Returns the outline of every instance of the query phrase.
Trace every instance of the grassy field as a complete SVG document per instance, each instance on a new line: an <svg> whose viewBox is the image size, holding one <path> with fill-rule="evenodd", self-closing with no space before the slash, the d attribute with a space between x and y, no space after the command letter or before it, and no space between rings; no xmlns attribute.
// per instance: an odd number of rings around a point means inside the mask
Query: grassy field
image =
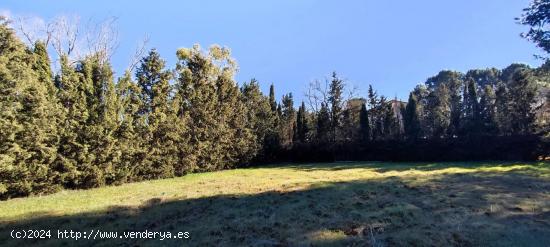
<svg viewBox="0 0 550 247"><path fill-rule="evenodd" d="M152 181L81 191L65 191L47 196L15 199L0 202L0 245L26 246L30 244L59 246L124 244L130 246L366 246L547 246L550 241L550 163L391 163L363 162L365 163L290 164L189 175L185 177ZM57 239L57 229L80 231L152 231L189 232L189 239L119 239L115 240ZM17 240L10 238L11 229L52 229L52 239L33 239Z"/></svg>

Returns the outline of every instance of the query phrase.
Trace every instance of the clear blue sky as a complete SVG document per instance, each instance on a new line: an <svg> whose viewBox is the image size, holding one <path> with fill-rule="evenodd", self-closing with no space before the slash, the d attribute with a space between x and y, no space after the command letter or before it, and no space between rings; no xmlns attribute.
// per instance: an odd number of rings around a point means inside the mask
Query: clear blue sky
<svg viewBox="0 0 550 247"><path fill-rule="evenodd" d="M424 0L417 1L403 0L364 0L330 1L296 0L178 1L64 0L50 1L1 0L0 9L14 14L36 15L46 19L62 14L79 15L84 20L91 18L100 20L112 16L118 17L119 40L120 45L113 59L114 68L120 73L127 65L139 40L147 33L150 37L149 46L157 48L170 66L174 66L176 49L199 43L205 48L214 43L230 47L241 68L236 79L240 82L256 77L260 82L265 93L271 82L275 83L278 98L285 92L292 92L300 101L309 81L327 76L335 70L351 84L360 88L360 94L365 95L368 84L372 84L381 93L387 96L405 99L414 86L443 69L465 71L471 68L497 67L502 68L513 62L523 62L537 67L541 62L532 56L541 53L534 45L518 36L526 28L517 24L514 20L528 4L530 0L462 0L458 1Z"/></svg>

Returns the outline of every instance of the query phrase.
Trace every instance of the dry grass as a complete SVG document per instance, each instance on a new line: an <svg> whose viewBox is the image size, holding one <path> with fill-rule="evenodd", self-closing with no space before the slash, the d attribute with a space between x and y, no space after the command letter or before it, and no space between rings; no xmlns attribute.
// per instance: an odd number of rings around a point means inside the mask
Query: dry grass
<svg viewBox="0 0 550 247"><path fill-rule="evenodd" d="M550 241L550 163L387 163L367 162L369 163L290 164L189 175L181 178L167 179L82 191L65 191L48 196L16 199L0 202L0 243L15 245L32 243L46 245L107 245L118 244L109 241L87 240L34 240L17 241L9 238L11 228L52 229L138 231L188 231L192 238L185 240L126 240L127 245L155 245L230 246L237 245L260 246L477 246L546 246Z"/></svg>

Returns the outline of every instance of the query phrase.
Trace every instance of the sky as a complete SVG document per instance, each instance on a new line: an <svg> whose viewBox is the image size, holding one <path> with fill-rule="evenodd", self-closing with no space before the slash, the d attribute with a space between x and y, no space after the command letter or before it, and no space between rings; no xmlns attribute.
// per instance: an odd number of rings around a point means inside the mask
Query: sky
<svg viewBox="0 0 550 247"><path fill-rule="evenodd" d="M532 55L543 53L534 45L518 35L528 28L517 24L514 18L521 15L521 10L529 5L529 0L463 0L459 1L423 0L343 0L265 0L261 1L245 0L224 1L204 0L199 1L61 0L52 1L26 0L3 0L0 4L0 15L32 17L40 23L62 15L79 16L81 20L104 20L111 17L117 17L118 46L112 60L116 72L119 76L127 67L139 43L145 36L149 37L148 48L156 48L167 61L168 66L175 67L177 49L198 43L204 48L214 44L228 46L239 65L236 81L241 82L255 78L259 80L263 91L267 92L269 85L274 82L278 98L284 93L292 92L297 102L305 99L304 94L310 82L316 79L325 80L334 70L344 79L349 87L357 87L357 96L365 96L369 83L381 94L406 100L409 92L418 84L444 69L458 70L464 72L469 69L490 67L503 68L512 63L518 62L538 66L542 63Z"/></svg>

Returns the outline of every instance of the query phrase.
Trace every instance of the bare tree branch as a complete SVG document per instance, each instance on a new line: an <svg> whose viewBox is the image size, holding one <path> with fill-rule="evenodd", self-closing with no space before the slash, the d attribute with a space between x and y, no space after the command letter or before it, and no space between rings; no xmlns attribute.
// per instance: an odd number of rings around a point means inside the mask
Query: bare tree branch
<svg viewBox="0 0 550 247"><path fill-rule="evenodd" d="M149 36L147 35L145 35L143 39L138 45L132 58L131 59L128 67L128 71L131 72L133 71L144 55L146 51L148 42L149 42Z"/></svg>

